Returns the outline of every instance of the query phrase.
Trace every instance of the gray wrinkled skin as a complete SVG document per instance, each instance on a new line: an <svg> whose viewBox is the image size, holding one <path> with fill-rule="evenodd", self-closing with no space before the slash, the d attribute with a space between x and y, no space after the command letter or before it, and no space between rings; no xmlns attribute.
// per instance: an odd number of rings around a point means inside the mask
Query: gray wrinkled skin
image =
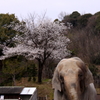
<svg viewBox="0 0 100 100"><path fill-rule="evenodd" d="M61 60L58 64L54 72L54 75L52 81L52 86L54 90L54 100L96 100L96 92L93 82L93 78L92 74L88 68L81 59L77 57L72 57L74 58L65 59Z"/></svg>

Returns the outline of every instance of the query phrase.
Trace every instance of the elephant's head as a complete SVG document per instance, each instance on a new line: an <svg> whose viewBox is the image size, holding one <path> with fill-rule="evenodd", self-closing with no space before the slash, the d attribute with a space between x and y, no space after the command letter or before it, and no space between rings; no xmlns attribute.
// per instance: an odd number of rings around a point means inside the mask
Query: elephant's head
<svg viewBox="0 0 100 100"><path fill-rule="evenodd" d="M69 100L81 100L81 96L84 92L84 91L88 86L91 83L93 83L93 78L91 73L87 67L86 67L84 63L80 58L75 57L73 58L65 59L61 60L55 70L54 75L52 80L52 84L53 88L57 90L64 95L65 95L66 100L68 99Z"/></svg>

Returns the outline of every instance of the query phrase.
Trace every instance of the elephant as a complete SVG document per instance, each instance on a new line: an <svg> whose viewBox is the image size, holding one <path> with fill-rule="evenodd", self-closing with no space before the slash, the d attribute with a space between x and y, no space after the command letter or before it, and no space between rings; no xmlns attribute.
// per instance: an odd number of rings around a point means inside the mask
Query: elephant
<svg viewBox="0 0 100 100"><path fill-rule="evenodd" d="M54 90L54 100L96 100L96 94L97 96L96 90L94 86L94 85L93 81L94 83L93 77L91 72L84 62L78 57L72 57L70 58L62 59L58 64L56 68L55 69L54 74L52 80L52 87Z"/></svg>

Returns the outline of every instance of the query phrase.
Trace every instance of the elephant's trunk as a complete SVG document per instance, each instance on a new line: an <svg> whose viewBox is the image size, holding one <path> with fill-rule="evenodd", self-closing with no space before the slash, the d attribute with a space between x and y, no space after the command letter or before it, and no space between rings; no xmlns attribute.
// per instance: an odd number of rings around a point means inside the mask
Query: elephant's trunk
<svg viewBox="0 0 100 100"><path fill-rule="evenodd" d="M70 100L80 100L79 97L80 93L79 92L79 88L77 87L79 87L76 81L72 80L74 81L68 81L66 82L65 80L65 88L66 94L69 99Z"/></svg>
<svg viewBox="0 0 100 100"><path fill-rule="evenodd" d="M78 97L78 95L75 89L76 88L72 88L70 89L68 94L70 95L68 96L70 100L79 100Z"/></svg>

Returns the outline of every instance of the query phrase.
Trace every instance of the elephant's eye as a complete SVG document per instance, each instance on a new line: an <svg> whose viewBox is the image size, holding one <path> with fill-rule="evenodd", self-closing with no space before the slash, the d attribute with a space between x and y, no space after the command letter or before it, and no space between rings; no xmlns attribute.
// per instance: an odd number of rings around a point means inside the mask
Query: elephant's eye
<svg viewBox="0 0 100 100"><path fill-rule="evenodd" d="M82 71L79 71L78 75L80 78L84 76L83 75Z"/></svg>
<svg viewBox="0 0 100 100"><path fill-rule="evenodd" d="M61 75L60 77L60 82L63 83L64 81L63 77Z"/></svg>
<svg viewBox="0 0 100 100"><path fill-rule="evenodd" d="M80 77L81 77L84 75L82 74L77 75Z"/></svg>

